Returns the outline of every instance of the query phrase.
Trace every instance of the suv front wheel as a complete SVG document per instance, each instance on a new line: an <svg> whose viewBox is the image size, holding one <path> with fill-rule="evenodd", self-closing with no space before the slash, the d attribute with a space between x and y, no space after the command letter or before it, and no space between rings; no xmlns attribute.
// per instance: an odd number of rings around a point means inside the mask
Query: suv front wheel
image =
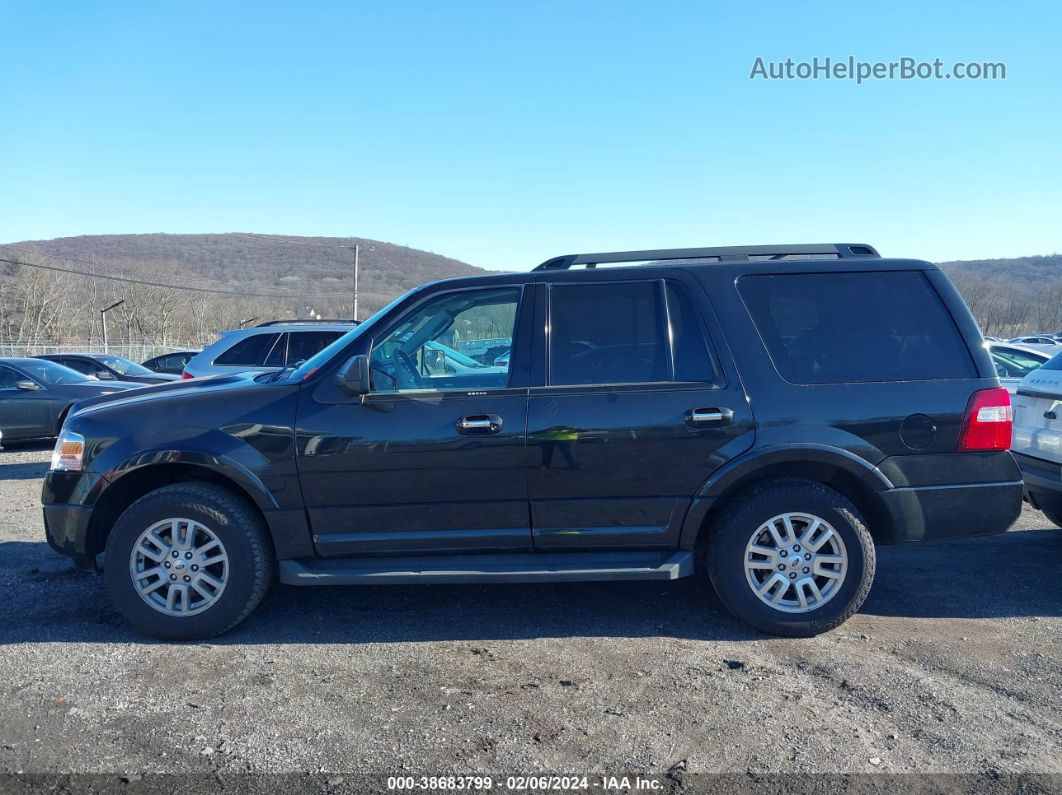
<svg viewBox="0 0 1062 795"><path fill-rule="evenodd" d="M820 483L794 478L766 481L751 488L728 507L710 536L707 553L710 577L721 600L739 618L755 628L770 634L800 637L814 636L840 625L859 609L871 588L875 567L874 543L857 509L844 496Z"/></svg>
<svg viewBox="0 0 1062 795"><path fill-rule="evenodd" d="M211 637L227 631L245 618L263 598L273 574L274 556L261 517L244 499L222 487L205 483L180 483L158 489L135 501L120 517L106 541L104 575L112 601L129 622L146 633L168 640L191 640Z"/></svg>

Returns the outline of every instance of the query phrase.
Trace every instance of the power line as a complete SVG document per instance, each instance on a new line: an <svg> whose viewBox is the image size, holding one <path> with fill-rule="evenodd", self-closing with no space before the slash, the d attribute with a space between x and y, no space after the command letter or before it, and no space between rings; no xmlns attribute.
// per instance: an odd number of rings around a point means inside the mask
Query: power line
<svg viewBox="0 0 1062 795"><path fill-rule="evenodd" d="M317 300L331 300L335 296L305 294L301 291L288 293L257 293L227 290L222 288L200 287L189 284L157 283L125 276L111 276L95 271L87 273L71 269L62 269L20 261L15 264L23 264L61 272L74 273L87 276L175 289L189 290L219 294L244 295L254 297L274 298L284 300L300 300L311 298ZM101 266L114 268L125 274L134 269L120 266L39 251L23 249L11 244L0 243L0 245L28 256L41 256L90 266L94 269ZM137 273L164 279L166 275L155 272L136 268ZM201 277L192 277L192 282L208 282L211 280ZM278 288L281 290L298 288Z"/></svg>
<svg viewBox="0 0 1062 795"><path fill-rule="evenodd" d="M88 260L40 251L20 248L12 244L0 244L2 246L29 256L42 256L46 258L71 262L90 266L94 268L100 267L117 269L121 273L126 273L135 270L138 275L146 275L161 279L167 278L168 274L163 274L155 271L139 268L135 269L107 263L102 263L96 260ZM209 283L210 279L198 276L194 276L188 281L192 282ZM167 282L164 286L176 289L185 289L184 286ZM186 283L189 289L202 289L206 290L209 288L195 288L193 284ZM94 272L88 275L108 278L102 274ZM287 297L282 294L273 294L265 297ZM289 297L299 298L301 295L293 294ZM287 288L277 288L283 290Z"/></svg>
<svg viewBox="0 0 1062 795"><path fill-rule="evenodd" d="M178 285L156 282L140 279L90 272L16 260L0 257L0 262L70 274L162 288L244 297L256 297L286 300L296 300L311 299L325 301L334 300L334 296L292 294L284 295L242 291L226 290L213 288Z"/></svg>

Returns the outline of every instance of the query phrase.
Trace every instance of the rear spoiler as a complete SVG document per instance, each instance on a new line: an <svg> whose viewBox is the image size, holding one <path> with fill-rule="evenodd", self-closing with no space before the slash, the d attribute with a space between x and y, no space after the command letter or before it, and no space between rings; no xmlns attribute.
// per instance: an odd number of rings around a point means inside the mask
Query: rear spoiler
<svg viewBox="0 0 1062 795"><path fill-rule="evenodd" d="M1036 398L1040 398L1058 400L1062 400L1062 391L1050 392L1043 392L1027 388L1017 389L1016 394L1020 396L1026 396Z"/></svg>

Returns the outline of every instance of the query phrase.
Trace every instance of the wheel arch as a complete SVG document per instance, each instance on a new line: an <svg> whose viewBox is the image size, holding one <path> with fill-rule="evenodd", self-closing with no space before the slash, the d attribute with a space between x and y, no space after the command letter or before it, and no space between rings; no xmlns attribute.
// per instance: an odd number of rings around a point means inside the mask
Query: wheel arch
<svg viewBox="0 0 1062 795"><path fill-rule="evenodd" d="M73 405L73 401L62 408L58 413L56 425L56 434L60 433Z"/></svg>
<svg viewBox="0 0 1062 795"><path fill-rule="evenodd" d="M779 449L762 449L731 463L716 473L702 487L690 508L683 529L681 547L702 549L706 543L714 523L730 503L751 487L764 481L777 478L799 478L823 484L833 489L851 501L862 515L876 544L892 544L897 536L894 519L880 493L894 486L875 466L844 449L821 446L808 446Z"/></svg>
<svg viewBox="0 0 1062 795"><path fill-rule="evenodd" d="M124 511L137 500L151 492L168 485L185 482L211 483L229 490L248 503L259 515L268 529L269 523L261 504L262 495L256 495L248 485L215 469L198 463L178 462L165 462L141 466L127 471L102 492L93 509L88 528L87 547L92 555L102 552L111 529Z"/></svg>

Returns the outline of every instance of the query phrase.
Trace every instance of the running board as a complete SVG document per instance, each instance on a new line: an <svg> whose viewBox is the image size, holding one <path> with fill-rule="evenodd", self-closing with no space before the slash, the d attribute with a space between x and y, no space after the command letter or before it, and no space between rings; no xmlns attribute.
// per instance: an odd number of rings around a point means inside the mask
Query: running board
<svg viewBox="0 0 1062 795"><path fill-rule="evenodd" d="M692 552L686 550L659 552L538 553L403 557L399 558L291 559L279 561L280 582L293 585L335 585L445 583L450 584L567 582L623 580L672 580L691 575L694 569Z"/></svg>

